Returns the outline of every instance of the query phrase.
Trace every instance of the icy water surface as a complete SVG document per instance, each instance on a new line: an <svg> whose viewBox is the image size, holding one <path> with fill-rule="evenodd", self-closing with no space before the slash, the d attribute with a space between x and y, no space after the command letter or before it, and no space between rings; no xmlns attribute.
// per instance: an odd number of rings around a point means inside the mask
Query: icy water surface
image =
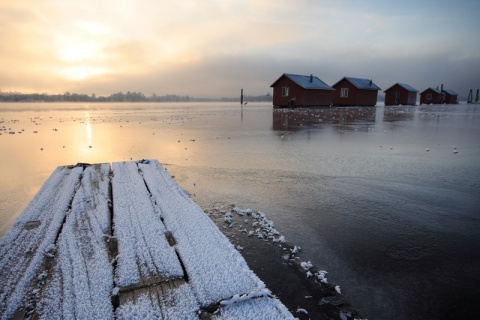
<svg viewBox="0 0 480 320"><path fill-rule="evenodd" d="M329 271L329 280L340 285L344 296L369 319L476 319L480 316L476 306L480 298L480 106L476 105L318 109L275 110L268 104L248 104L242 108L237 104L220 103L160 104L0 104L0 228L3 235L57 166L82 162L92 163L154 158L159 160L200 205L208 207L217 203L232 204L265 212L288 241L303 248L303 256L319 268Z"/></svg>

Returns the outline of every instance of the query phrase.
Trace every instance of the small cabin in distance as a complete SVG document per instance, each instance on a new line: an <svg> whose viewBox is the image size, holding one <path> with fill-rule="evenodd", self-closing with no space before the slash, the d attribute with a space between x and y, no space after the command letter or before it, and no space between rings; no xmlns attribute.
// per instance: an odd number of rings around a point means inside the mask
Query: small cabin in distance
<svg viewBox="0 0 480 320"><path fill-rule="evenodd" d="M385 106L396 105L416 105L417 95L418 91L409 85L400 83L397 83L392 86L384 91L385 93Z"/></svg>
<svg viewBox="0 0 480 320"><path fill-rule="evenodd" d="M319 106L330 106L332 103L332 93L334 89L315 76L311 75L309 76L305 75L287 74L285 73L276 80L271 86L273 89L273 103L274 107Z"/></svg>
<svg viewBox="0 0 480 320"><path fill-rule="evenodd" d="M444 103L447 104L457 104L458 102L458 93L452 90L443 90L444 98Z"/></svg>
<svg viewBox="0 0 480 320"><path fill-rule="evenodd" d="M420 104L440 104L442 101L442 93L439 89L429 88L420 93Z"/></svg>
<svg viewBox="0 0 480 320"><path fill-rule="evenodd" d="M335 90L333 94L333 104L340 106L375 106L377 102L378 90L382 90L378 86L373 83L372 80L359 78L345 77L332 86Z"/></svg>

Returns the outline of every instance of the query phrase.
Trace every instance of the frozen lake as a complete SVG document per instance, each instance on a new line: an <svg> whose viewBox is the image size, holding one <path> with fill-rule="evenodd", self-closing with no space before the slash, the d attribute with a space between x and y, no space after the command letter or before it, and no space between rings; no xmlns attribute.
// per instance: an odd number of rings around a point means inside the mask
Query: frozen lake
<svg viewBox="0 0 480 320"><path fill-rule="evenodd" d="M250 103L242 108L238 104L224 103L151 104L89 104L35 103L31 104L0 104L0 230L3 235L57 166L82 162L95 163L147 158L158 159L199 204L206 208L216 204L232 204L265 212L289 243L303 247L302 255L316 266L329 271L329 281L341 285L344 296L369 319L473 319L478 317L476 305L480 299L480 105L436 106L275 110L268 104Z"/></svg>

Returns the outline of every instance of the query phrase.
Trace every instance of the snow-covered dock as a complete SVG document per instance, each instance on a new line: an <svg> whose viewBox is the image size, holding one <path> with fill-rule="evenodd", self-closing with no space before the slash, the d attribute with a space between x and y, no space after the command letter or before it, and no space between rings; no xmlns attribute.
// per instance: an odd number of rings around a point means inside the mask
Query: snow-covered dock
<svg viewBox="0 0 480 320"><path fill-rule="evenodd" d="M243 258L198 205L190 199L187 193L177 185L164 168L155 159L107 164L63 166L56 169L10 230L0 241L0 319L23 318L58 319L63 318L94 319L268 319L293 319L292 315L280 301L273 297L262 281L250 270Z"/></svg>

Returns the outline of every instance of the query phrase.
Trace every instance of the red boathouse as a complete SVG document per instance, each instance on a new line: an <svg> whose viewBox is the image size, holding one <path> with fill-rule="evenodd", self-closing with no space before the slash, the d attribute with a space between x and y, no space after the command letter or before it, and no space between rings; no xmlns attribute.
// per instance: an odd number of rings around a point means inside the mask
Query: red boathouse
<svg viewBox="0 0 480 320"><path fill-rule="evenodd" d="M397 83L386 90L385 91L385 106L394 105L415 105L416 103L417 95L418 91L409 85L400 83Z"/></svg>
<svg viewBox="0 0 480 320"><path fill-rule="evenodd" d="M438 89L429 88L420 93L420 104L440 104L442 101L442 92Z"/></svg>
<svg viewBox="0 0 480 320"><path fill-rule="evenodd" d="M458 102L458 93L452 90L443 90L444 98L444 103L449 104L457 104Z"/></svg>
<svg viewBox="0 0 480 320"><path fill-rule="evenodd" d="M333 94L333 104L340 106L376 106L377 100L378 90L382 90L378 86L373 83L372 80L366 79L347 77L345 77L332 86L335 90Z"/></svg>
<svg viewBox="0 0 480 320"><path fill-rule="evenodd" d="M309 76L305 75L287 74L285 73L276 80L270 87L273 87L273 103L274 107L293 107L316 106L330 106L332 103L332 93L335 89L329 86L317 77L312 75Z"/></svg>

